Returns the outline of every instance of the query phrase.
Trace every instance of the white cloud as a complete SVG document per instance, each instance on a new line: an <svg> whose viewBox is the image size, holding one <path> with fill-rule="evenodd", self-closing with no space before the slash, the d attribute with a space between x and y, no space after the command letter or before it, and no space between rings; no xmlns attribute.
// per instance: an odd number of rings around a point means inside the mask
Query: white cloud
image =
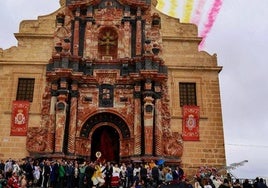
<svg viewBox="0 0 268 188"><path fill-rule="evenodd" d="M242 167L237 168L233 173L240 177L254 178L258 176L268 176L267 166L268 146L265 146L265 140L267 139L268 127L267 112L268 114L268 100L265 99L268 94L268 87L267 62L266 58L268 38L266 36L268 32L268 23L265 21L268 15L266 12L268 5L267 1L263 0L252 1L248 0L239 0L235 1L229 0L224 0L223 6L214 26L207 39L207 48L211 51L218 53L218 63L223 66L223 70L220 74L220 78L225 136L227 159L228 163L238 162L242 160L248 159L249 163Z"/></svg>

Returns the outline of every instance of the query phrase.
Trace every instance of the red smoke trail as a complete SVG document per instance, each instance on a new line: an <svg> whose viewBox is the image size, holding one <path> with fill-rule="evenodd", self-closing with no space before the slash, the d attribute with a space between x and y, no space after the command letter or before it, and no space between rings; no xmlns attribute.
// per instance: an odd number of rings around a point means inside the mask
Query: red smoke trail
<svg viewBox="0 0 268 188"><path fill-rule="evenodd" d="M200 23L203 8L205 4L206 0L199 0L194 12L194 13L191 19L191 23L193 23L197 25L198 27L199 21Z"/></svg>
<svg viewBox="0 0 268 188"><path fill-rule="evenodd" d="M203 38L200 44L199 45L199 49L202 49L206 38L213 25L217 15L218 14L222 4L222 0L215 0L212 6L212 7L209 12L207 22L206 22L204 30L202 31L200 36L203 37Z"/></svg>

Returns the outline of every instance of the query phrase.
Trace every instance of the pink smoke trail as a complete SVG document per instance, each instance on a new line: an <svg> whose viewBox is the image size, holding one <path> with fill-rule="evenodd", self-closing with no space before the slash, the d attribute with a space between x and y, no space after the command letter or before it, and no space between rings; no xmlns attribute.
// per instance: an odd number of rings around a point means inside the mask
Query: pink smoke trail
<svg viewBox="0 0 268 188"><path fill-rule="evenodd" d="M191 19L191 23L193 23L197 25L198 25L201 19L202 11L204 6L206 2L206 0L199 0L194 12L194 13Z"/></svg>
<svg viewBox="0 0 268 188"><path fill-rule="evenodd" d="M222 0L215 0L212 6L212 7L209 12L207 21L204 26L204 30L201 32L200 36L203 38L200 44L199 45L199 49L202 49L204 47L204 43L207 36L207 35L211 29L213 25L217 15L218 15L219 12L222 4Z"/></svg>

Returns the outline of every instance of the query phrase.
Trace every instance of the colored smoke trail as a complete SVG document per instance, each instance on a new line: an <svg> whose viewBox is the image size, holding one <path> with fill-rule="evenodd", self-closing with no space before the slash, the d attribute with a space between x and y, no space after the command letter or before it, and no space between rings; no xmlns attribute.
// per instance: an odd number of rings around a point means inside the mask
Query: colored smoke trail
<svg viewBox="0 0 268 188"><path fill-rule="evenodd" d="M182 19L182 22L190 22L190 20L192 12L194 5L194 0L187 0L184 7L184 11Z"/></svg>
<svg viewBox="0 0 268 188"><path fill-rule="evenodd" d="M190 21L190 22L195 24L198 25L199 25L200 19L201 21L202 13L203 9L206 2L206 0L199 0L194 12L192 17Z"/></svg>
<svg viewBox="0 0 268 188"><path fill-rule="evenodd" d="M176 10L176 9L178 6L178 0L170 0L170 5L171 3L170 10L168 12L169 15L175 17L176 17L176 13L177 15Z"/></svg>
<svg viewBox="0 0 268 188"><path fill-rule="evenodd" d="M208 34L213 26L214 23L216 19L216 17L219 12L223 2L223 0L168 0L158 0L157 9L171 16L176 18L180 18L181 22L188 23L192 23L197 25L198 27L199 33L198 37L199 36L203 38L200 44L199 45L199 49L203 49L205 41Z"/></svg>
<svg viewBox="0 0 268 188"><path fill-rule="evenodd" d="M222 0L215 0L209 12L208 16L207 21L204 26L204 28L200 35L203 38L200 44L199 45L199 49L202 49L204 47L204 43L207 36L207 35L211 29L218 14L222 5Z"/></svg>
<svg viewBox="0 0 268 188"><path fill-rule="evenodd" d="M157 9L162 11L164 8L165 4L163 0L158 0L157 7Z"/></svg>

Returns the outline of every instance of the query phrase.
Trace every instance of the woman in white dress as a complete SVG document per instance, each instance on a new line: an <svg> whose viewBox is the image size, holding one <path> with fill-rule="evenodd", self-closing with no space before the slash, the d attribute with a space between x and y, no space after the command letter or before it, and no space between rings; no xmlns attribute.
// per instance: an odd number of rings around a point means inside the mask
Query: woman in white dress
<svg viewBox="0 0 268 188"><path fill-rule="evenodd" d="M33 173L34 179L34 184L35 186L39 186L40 181L39 183L41 173L41 169L39 165L39 162L36 162L34 165L34 169Z"/></svg>

